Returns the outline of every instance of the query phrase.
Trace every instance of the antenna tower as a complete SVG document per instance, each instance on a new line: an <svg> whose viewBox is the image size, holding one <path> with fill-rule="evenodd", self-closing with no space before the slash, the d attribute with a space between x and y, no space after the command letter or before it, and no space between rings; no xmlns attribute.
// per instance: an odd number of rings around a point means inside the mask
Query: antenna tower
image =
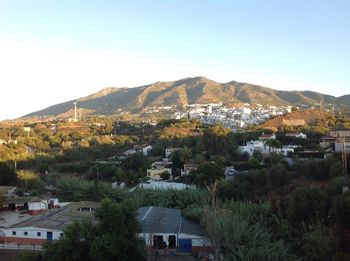
<svg viewBox="0 0 350 261"><path fill-rule="evenodd" d="M72 103L74 104L74 120L76 123L77 119L77 102Z"/></svg>

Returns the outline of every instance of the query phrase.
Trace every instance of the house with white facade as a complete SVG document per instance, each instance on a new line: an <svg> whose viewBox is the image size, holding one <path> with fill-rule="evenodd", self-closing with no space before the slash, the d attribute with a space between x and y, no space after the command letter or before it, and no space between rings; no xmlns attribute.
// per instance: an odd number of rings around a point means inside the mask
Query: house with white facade
<svg viewBox="0 0 350 261"><path fill-rule="evenodd" d="M350 152L350 129L348 128L333 128L335 129L330 130L328 134L329 135L324 136L321 143L320 142L321 147L326 148L333 144L334 144L334 151L337 152L341 152L344 150L343 149L348 152Z"/></svg>
<svg viewBox="0 0 350 261"><path fill-rule="evenodd" d="M245 145L241 146L238 147L239 151L243 153L247 153L251 156L253 155L254 151L258 151L262 152L265 151L266 147L265 143L264 142L259 140L255 141L251 140L253 141L246 142Z"/></svg>
<svg viewBox="0 0 350 261"><path fill-rule="evenodd" d="M153 162L150 169L147 169L147 177L154 180L160 180L162 179L161 176L163 173L168 173L170 176L172 173L172 167L171 169L172 162L168 159L170 158L164 158L162 159L164 160L160 161Z"/></svg>
<svg viewBox="0 0 350 261"><path fill-rule="evenodd" d="M148 156L151 150L152 150L152 146L150 145L135 145L133 149L134 149L136 153L137 152L141 153L146 156Z"/></svg>
<svg viewBox="0 0 350 261"><path fill-rule="evenodd" d="M247 153L251 156L253 155L254 151L258 151L262 153L263 154L275 153L279 154L283 154L284 156L288 156L289 153L293 153L296 147L300 147L301 146L293 145L289 145L278 148L268 146L265 141L261 140L256 140L258 141L252 141L246 142L246 144L242 146L239 146L238 150L243 153Z"/></svg>
<svg viewBox="0 0 350 261"><path fill-rule="evenodd" d="M180 147L167 147L165 150L165 157L168 158L169 158L174 151L181 149Z"/></svg>
<svg viewBox="0 0 350 261"><path fill-rule="evenodd" d="M181 170L181 176L185 175L189 175L190 173L191 172L197 170L197 169L199 166L199 164L195 162L188 162L184 164L183 170Z"/></svg>
<svg viewBox="0 0 350 261"><path fill-rule="evenodd" d="M307 137L307 135L302 133L302 132L298 133L286 133L286 136L289 137L293 137L297 138L306 139Z"/></svg>
<svg viewBox="0 0 350 261"><path fill-rule="evenodd" d="M188 253L209 252L211 251L211 243L207 237L204 229L198 224L187 219L181 215L181 210L177 209L156 207L157 206L150 206L146 207L138 208L138 215L137 219L141 226L141 231L138 236L145 241L146 249L150 251L159 249L166 250L170 252Z"/></svg>
<svg viewBox="0 0 350 261"><path fill-rule="evenodd" d="M75 221L89 221L93 223L97 221L94 216L94 210L98 207L99 203L95 202L82 201L69 204L61 208L51 210L47 212L27 219L21 222L2 229L2 236L0 236L0 240L7 243L28 244L40 245L48 241L58 240L63 234L64 228Z"/></svg>
<svg viewBox="0 0 350 261"><path fill-rule="evenodd" d="M142 153L146 156L148 156L150 153L152 149L152 146L150 145L145 145L147 146L143 146L142 149Z"/></svg>

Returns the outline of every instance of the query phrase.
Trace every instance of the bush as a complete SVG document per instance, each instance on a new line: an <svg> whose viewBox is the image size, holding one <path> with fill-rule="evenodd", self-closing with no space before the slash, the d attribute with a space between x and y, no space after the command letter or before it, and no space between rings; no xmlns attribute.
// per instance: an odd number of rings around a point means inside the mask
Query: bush
<svg viewBox="0 0 350 261"><path fill-rule="evenodd" d="M292 178L291 174L288 172L284 165L280 164L273 166L267 170L269 184L271 189L276 188L289 184Z"/></svg>
<svg viewBox="0 0 350 261"><path fill-rule="evenodd" d="M14 185L16 181L16 174L14 168L9 165L11 164L4 162L0 162L0 185Z"/></svg>
<svg viewBox="0 0 350 261"><path fill-rule="evenodd" d="M317 187L302 188L302 187L293 191L289 198L289 201L287 209L287 216L289 221L293 224L298 223L302 221L308 222L315 218L324 216L326 209L326 196L325 192L321 189Z"/></svg>
<svg viewBox="0 0 350 261"><path fill-rule="evenodd" d="M296 260L296 257L292 255L288 246L283 241L274 239L272 233L266 225L265 220L272 216L268 205L264 204L257 204L237 202L230 202L222 209L218 211L207 209L204 213L202 221L205 225L210 239L216 250L215 252L225 260Z"/></svg>
<svg viewBox="0 0 350 261"><path fill-rule="evenodd" d="M333 202L333 207L332 211L334 215L335 221L338 227L341 228L350 229L350 221L349 223L350 217L350 191L346 191L348 192L343 193L335 198Z"/></svg>
<svg viewBox="0 0 350 261"><path fill-rule="evenodd" d="M332 229L325 226L320 222L318 222L309 226L307 231L303 234L302 247L304 254L308 260L315 260L313 261L322 260L331 260L336 250L337 245L337 241Z"/></svg>
<svg viewBox="0 0 350 261"><path fill-rule="evenodd" d="M29 170L21 170L17 171L17 182L21 188L25 191L32 190L40 190L43 186L42 181L41 183L40 175L37 173L33 172Z"/></svg>
<svg viewBox="0 0 350 261"><path fill-rule="evenodd" d="M124 194L122 190L113 188L110 184L102 182L92 181L87 181L83 179L74 177L68 178L63 178L58 182L57 187L59 196L64 200L71 201L91 200L92 201L101 201L103 198L108 197L120 202L124 199Z"/></svg>

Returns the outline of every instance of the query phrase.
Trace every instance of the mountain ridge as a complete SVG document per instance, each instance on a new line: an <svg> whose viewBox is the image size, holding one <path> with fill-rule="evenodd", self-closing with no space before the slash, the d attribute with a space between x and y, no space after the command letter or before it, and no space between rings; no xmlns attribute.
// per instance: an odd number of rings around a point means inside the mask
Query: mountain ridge
<svg viewBox="0 0 350 261"><path fill-rule="evenodd" d="M284 91L247 83L234 81L230 81L226 83L221 83L200 76L198 77L190 77L174 81L154 82L156 83L135 87L108 87L87 96L54 105L38 111L27 114L22 117L45 116L49 116L62 114L72 109L73 102L78 102L78 107L97 115L112 115L121 111L138 112L146 107L157 106L168 106L177 105L182 106L187 104L202 103L244 103L257 104L280 105L299 105L303 104L310 105L320 103L350 106L350 95L345 95L337 97L312 91Z"/></svg>

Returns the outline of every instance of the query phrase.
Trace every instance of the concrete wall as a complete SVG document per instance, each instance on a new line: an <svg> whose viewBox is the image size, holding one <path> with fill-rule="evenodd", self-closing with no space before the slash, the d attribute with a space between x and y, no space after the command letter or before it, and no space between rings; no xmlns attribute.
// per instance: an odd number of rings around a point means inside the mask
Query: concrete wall
<svg viewBox="0 0 350 261"><path fill-rule="evenodd" d="M61 230L51 229L47 229L31 227L26 227L24 228L9 228L3 229L4 235L5 233L3 240L6 242L25 244L41 244L47 241L47 232L52 232L52 240L58 240L63 232ZM17 232L14 236L13 232ZM27 232L27 235L25 235L25 232Z"/></svg>
<svg viewBox="0 0 350 261"><path fill-rule="evenodd" d="M342 143L340 143L336 142L335 145L335 152L342 152L343 148L343 147ZM348 142L345 143L345 148L346 152L350 152L350 143Z"/></svg>
<svg viewBox="0 0 350 261"><path fill-rule="evenodd" d="M48 204L44 201L40 201L42 202L29 202L28 205L28 209L31 210L39 210L48 209Z"/></svg>

